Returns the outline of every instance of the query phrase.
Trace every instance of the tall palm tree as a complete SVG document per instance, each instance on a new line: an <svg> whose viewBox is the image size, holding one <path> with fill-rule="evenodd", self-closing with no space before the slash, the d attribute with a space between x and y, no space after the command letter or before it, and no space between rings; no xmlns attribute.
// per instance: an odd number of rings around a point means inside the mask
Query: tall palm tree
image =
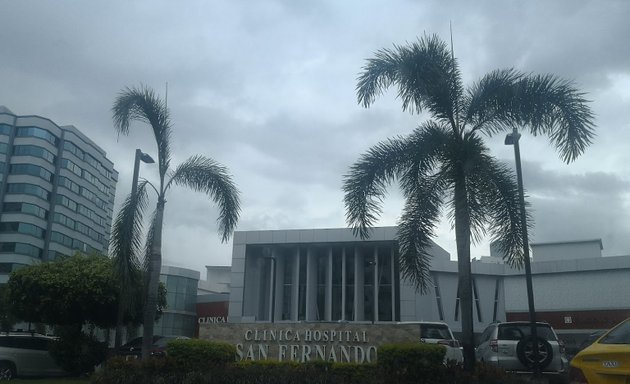
<svg viewBox="0 0 630 384"><path fill-rule="evenodd" d="M171 186L176 185L185 186L208 195L219 208L218 229L223 243L228 240L236 226L240 212L239 192L226 168L212 159L198 155L193 156L172 170L170 169L171 161L171 144L172 126L166 102L158 97L152 89L145 87L138 88L126 88L117 96L112 109L115 129L119 134L128 135L130 123L135 120L149 124L152 129L157 144L159 177L159 185L155 187L157 194L157 203L147 236L146 259L148 281L143 323L144 327L142 357L147 358L153 334L158 295L159 278L162 261L162 233L166 195Z"/></svg>
<svg viewBox="0 0 630 384"><path fill-rule="evenodd" d="M470 255L471 242L479 239L489 231L504 253L508 264L519 267L523 260L523 241L521 231L518 191L513 172L490 155L482 136L490 136L519 127L528 128L532 135L547 135L565 162L571 162L583 152L594 136L592 114L582 93L575 89L571 83L551 75L524 74L511 69L490 72L470 87L464 89L457 62L445 43L436 36L424 36L414 43L378 51L367 63L358 77L357 93L359 104L368 107L389 87L396 85L403 110L418 113L427 111L431 118L421 123L409 136L390 139L374 146L355 163L345 177L343 186L347 222L362 239L370 236L370 230L380 214L387 187L394 182L398 182L406 202L399 222L398 239L400 251L401 273L423 293L427 290L430 262L429 245L443 208L454 223L457 252L465 368L471 370L474 366L474 344Z"/></svg>

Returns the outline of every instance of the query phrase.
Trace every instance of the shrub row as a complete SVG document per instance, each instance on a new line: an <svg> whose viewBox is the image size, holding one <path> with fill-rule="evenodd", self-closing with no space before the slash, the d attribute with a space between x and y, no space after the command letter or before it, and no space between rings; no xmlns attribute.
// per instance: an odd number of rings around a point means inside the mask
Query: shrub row
<svg viewBox="0 0 630 384"><path fill-rule="evenodd" d="M145 362L137 360L127 361L119 357L110 359L104 367L92 376L91 383L96 384L159 383L204 384L367 384L445 383L458 384L473 382L482 384L489 383L508 383L516 381L501 371L488 366L480 366L473 375L464 373L459 366L445 366L443 362L445 350L442 346L423 344L404 344L381 346L378 351L378 362L374 364L336 363L325 361L313 361L304 363L269 361L250 361L234 362L235 350L233 346L225 343L213 343L201 340L180 340L170 343L167 349L167 357L151 359Z"/></svg>

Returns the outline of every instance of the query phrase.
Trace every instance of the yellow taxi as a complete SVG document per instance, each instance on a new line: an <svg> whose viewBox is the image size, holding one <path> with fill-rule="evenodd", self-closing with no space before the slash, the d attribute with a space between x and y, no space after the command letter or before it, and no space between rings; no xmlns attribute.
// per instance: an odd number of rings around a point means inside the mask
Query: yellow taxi
<svg viewBox="0 0 630 384"><path fill-rule="evenodd" d="M572 384L597 384L601 383L610 384L630 384L630 317L604 334L587 348L581 351L571 360L569 372L569 382Z"/></svg>

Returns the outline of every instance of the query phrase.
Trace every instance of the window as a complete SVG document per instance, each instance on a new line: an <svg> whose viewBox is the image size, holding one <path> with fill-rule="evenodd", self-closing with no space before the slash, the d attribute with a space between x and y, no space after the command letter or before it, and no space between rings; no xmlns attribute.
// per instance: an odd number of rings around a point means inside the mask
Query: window
<svg viewBox="0 0 630 384"><path fill-rule="evenodd" d="M82 169L76 164L70 160L68 159L63 158L62 160L61 158L61 164L62 168L68 169L76 175L80 177L82 177Z"/></svg>
<svg viewBox="0 0 630 384"><path fill-rule="evenodd" d="M37 258L41 258L42 254L42 249L29 244L23 243L10 242L8 243L0 243L0 252L4 252L22 254L33 257Z"/></svg>
<svg viewBox="0 0 630 384"><path fill-rule="evenodd" d="M53 215L53 221L59 223L72 229L76 228L75 227L75 221L72 219L60 213L55 212Z"/></svg>
<svg viewBox="0 0 630 384"><path fill-rule="evenodd" d="M438 278L437 274L435 274L432 279L434 286L435 293L437 306L438 310L439 318L442 321L444 321L444 314L443 310L441 294L439 286Z"/></svg>
<svg viewBox="0 0 630 384"><path fill-rule="evenodd" d="M355 274L355 259L354 250L351 246L344 249L345 253L345 271L346 275L345 284L345 309L344 319L350 321L355 320L354 305L354 296Z"/></svg>
<svg viewBox="0 0 630 384"><path fill-rule="evenodd" d="M3 212L18 212L35 215L36 216L45 219L47 218L47 210L36 205L28 203L8 202L3 204Z"/></svg>
<svg viewBox="0 0 630 384"><path fill-rule="evenodd" d="M0 232L6 233L11 232L21 233L31 235L40 238L44 238L45 230L35 225L29 223L15 222L0 222Z"/></svg>
<svg viewBox="0 0 630 384"><path fill-rule="evenodd" d="M45 129L37 127L18 127L17 129L16 136L21 137L35 137L40 138L49 142L57 147L59 139L49 131Z"/></svg>
<svg viewBox="0 0 630 384"><path fill-rule="evenodd" d="M27 183L12 183L7 185L7 194L27 194L37 196L45 200L49 199L50 192L43 188L39 186Z"/></svg>
<svg viewBox="0 0 630 384"><path fill-rule="evenodd" d="M7 136L10 135L11 129L12 128L10 125L4 124L0 124L0 134L7 135Z"/></svg>
<svg viewBox="0 0 630 384"><path fill-rule="evenodd" d="M73 211L77 211L77 203L65 196L57 193L56 198L56 203L64 206L69 209Z"/></svg>
<svg viewBox="0 0 630 384"><path fill-rule="evenodd" d="M81 193L80 192L80 188L78 184L68 178L63 176L59 176L59 185L64 187L68 189L77 194Z"/></svg>
<svg viewBox="0 0 630 384"><path fill-rule="evenodd" d="M29 156L38 157L46 160L51 163L55 163L55 155L51 152L41 147L33 145L15 145L14 150L13 156Z"/></svg>
<svg viewBox="0 0 630 384"><path fill-rule="evenodd" d="M84 154L82 150L77 147L76 145L69 141L64 141L63 145L63 149L73 154L79 158L79 159L83 159L84 158Z"/></svg>
<svg viewBox="0 0 630 384"><path fill-rule="evenodd" d="M12 174L30 175L38 177L43 179L52 183L53 173L49 171L42 167L32 164L11 164L9 173Z"/></svg>
<svg viewBox="0 0 630 384"><path fill-rule="evenodd" d="M0 142L0 153L6 154L8 149L8 144L3 142Z"/></svg>

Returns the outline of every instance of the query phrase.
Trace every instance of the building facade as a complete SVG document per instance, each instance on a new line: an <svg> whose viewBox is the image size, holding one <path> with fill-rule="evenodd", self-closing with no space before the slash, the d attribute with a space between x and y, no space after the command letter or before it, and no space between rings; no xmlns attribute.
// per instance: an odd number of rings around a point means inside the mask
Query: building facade
<svg viewBox="0 0 630 384"><path fill-rule="evenodd" d="M401 276L398 266L398 247L395 241L397 227L373 228L371 237L366 241L355 237L350 229L320 229L235 232L234 238L228 322L238 323L299 322L377 322L444 321L457 333L461 331L461 319L458 292L457 262L450 260L450 254L434 243L431 249L430 290L421 295L412 283ZM630 256L601 257L601 240L532 244L532 271L537 320L549 322L571 344L573 335L582 336L598 329L605 329L630 316ZM472 261L473 311L475 333L481 333L488 324L498 321L527 319L528 309L524 271L514 269L503 263L501 256L491 252L491 256Z"/></svg>
<svg viewBox="0 0 630 384"><path fill-rule="evenodd" d="M60 126L46 118L38 116L17 116L5 107L0 107L0 283L6 283L9 273L17 268L40 261L53 260L61 255L71 255L78 251L86 253L98 252L106 253L108 249L116 185L118 174L102 149L73 126Z"/></svg>
<svg viewBox="0 0 630 384"><path fill-rule="evenodd" d="M154 327L154 334L168 336L182 336L193 337L197 330L197 297L200 272L180 267L168 266L163 265L161 270L160 281L165 285L167 292L167 306L164 310L162 315L156 323Z"/></svg>

